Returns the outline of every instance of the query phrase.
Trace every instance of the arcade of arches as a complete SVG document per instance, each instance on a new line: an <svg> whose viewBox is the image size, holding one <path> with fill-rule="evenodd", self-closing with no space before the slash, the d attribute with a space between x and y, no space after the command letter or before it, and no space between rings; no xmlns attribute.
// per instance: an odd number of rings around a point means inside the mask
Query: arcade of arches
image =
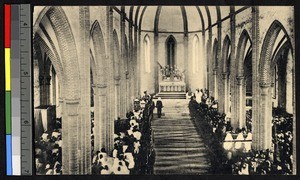
<svg viewBox="0 0 300 180"><path fill-rule="evenodd" d="M231 115L231 124L233 128L245 128L246 109L252 108L253 122L252 129L253 133L252 148L258 150L272 148L272 107L282 107L295 116L295 77L294 34L293 7L271 7L265 6L257 7L235 6L228 7L210 6L86 6L68 6L42 7L36 6L34 10L33 24L34 60L34 107L50 105L56 105L56 117L62 118L63 149L62 147L63 158L62 163L65 174L85 174L91 172L91 125L90 114L91 108L95 113L95 134L94 149L100 149L104 147L109 151L113 150L114 126L114 120L118 118L125 118L126 112L132 109L133 100L147 90L149 94L167 93L163 91L174 91L186 93L188 89L194 91L198 88L207 88L210 94L218 100L218 111ZM161 77L161 68L166 68L174 71L178 71L176 77ZM176 81L174 87L163 84L169 81Z"/></svg>

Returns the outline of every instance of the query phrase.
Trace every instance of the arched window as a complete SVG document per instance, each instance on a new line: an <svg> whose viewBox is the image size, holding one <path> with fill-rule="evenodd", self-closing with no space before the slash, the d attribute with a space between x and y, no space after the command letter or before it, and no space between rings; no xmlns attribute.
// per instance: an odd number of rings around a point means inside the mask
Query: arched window
<svg viewBox="0 0 300 180"><path fill-rule="evenodd" d="M144 41L144 47L145 63L145 72L150 73L150 39L148 35L146 35Z"/></svg>
<svg viewBox="0 0 300 180"><path fill-rule="evenodd" d="M176 65L175 63L176 47L176 41L174 37L175 36L170 35L167 40L166 43L167 59L167 63L165 63L169 66L167 67L174 69L175 65Z"/></svg>
<svg viewBox="0 0 300 180"><path fill-rule="evenodd" d="M199 71L199 39L197 35L195 35L193 41L193 49L192 49L193 51L192 56L193 54L192 61L193 73L195 73Z"/></svg>

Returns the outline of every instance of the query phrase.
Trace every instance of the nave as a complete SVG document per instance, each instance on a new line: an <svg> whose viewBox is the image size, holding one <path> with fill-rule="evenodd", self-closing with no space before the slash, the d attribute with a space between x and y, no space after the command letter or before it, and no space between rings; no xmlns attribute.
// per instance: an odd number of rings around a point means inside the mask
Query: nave
<svg viewBox="0 0 300 180"><path fill-rule="evenodd" d="M123 6L35 6L33 17L33 50L34 94L35 138L37 149L36 163L42 174L54 174L54 169L60 174L119 174L118 168L122 165L123 174L188 173L202 174L209 173L208 168L214 174L294 174L296 170L296 135L295 50L294 7L289 6ZM151 99L163 98L162 119L153 119L153 128L147 123L152 121L152 110L157 111ZM103 154L115 161L114 169L107 168L100 160ZM181 164L175 162L175 156L168 156L160 153L174 153ZM185 101L185 105L177 109L177 100ZM168 107L168 101L173 102L174 108ZM207 154L200 154L205 146ZM190 167L178 170L180 165ZM157 159L153 155L156 149L158 154ZM196 158L186 158L192 153ZM122 127L118 127L119 122L123 122ZM191 145L189 141L200 143ZM156 163L153 171L154 157ZM134 152L134 144L138 147ZM140 128L135 127L136 122ZM148 110L144 112L146 105ZM131 124L131 120L137 121ZM209 158L210 164L206 163Z"/></svg>
<svg viewBox="0 0 300 180"><path fill-rule="evenodd" d="M166 114L161 118L154 117L152 124L153 134L154 141L153 139L155 153L156 157L154 167L154 174L206 174L209 172L210 164L207 153L207 148L204 143L201 137L191 119L190 116L182 116L181 111L169 114L167 108L165 108ZM185 105L187 109L187 104L185 104Z"/></svg>

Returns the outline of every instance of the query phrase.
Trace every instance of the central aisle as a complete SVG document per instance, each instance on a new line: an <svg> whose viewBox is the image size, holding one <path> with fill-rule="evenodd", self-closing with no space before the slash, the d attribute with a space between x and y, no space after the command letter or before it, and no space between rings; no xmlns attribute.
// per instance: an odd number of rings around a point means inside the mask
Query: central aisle
<svg viewBox="0 0 300 180"><path fill-rule="evenodd" d="M166 115L159 119L155 115L152 125L154 136L154 147L156 155L154 169L154 174L203 174L207 173L210 166L206 148L202 140L189 116L181 116L180 112L175 114L173 113L168 115L167 109L164 110Z"/></svg>

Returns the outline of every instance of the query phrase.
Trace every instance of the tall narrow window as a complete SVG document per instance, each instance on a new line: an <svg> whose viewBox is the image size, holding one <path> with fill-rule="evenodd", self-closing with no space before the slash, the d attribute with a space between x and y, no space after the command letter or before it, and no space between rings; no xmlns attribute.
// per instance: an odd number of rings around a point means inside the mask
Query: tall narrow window
<svg viewBox="0 0 300 180"><path fill-rule="evenodd" d="M193 54L192 58L192 62L193 72L194 73L198 72L199 68L199 39L197 35L195 35L193 41L193 47L192 52L193 50L192 56Z"/></svg>
<svg viewBox="0 0 300 180"><path fill-rule="evenodd" d="M167 63L165 63L169 66L167 67L174 69L175 65L175 55L176 43L175 39L172 35L170 36L169 36L166 42L167 49L166 47L167 53Z"/></svg>
<svg viewBox="0 0 300 180"><path fill-rule="evenodd" d="M145 63L145 72L150 73L150 39L148 35L146 35L144 41L144 47Z"/></svg>

